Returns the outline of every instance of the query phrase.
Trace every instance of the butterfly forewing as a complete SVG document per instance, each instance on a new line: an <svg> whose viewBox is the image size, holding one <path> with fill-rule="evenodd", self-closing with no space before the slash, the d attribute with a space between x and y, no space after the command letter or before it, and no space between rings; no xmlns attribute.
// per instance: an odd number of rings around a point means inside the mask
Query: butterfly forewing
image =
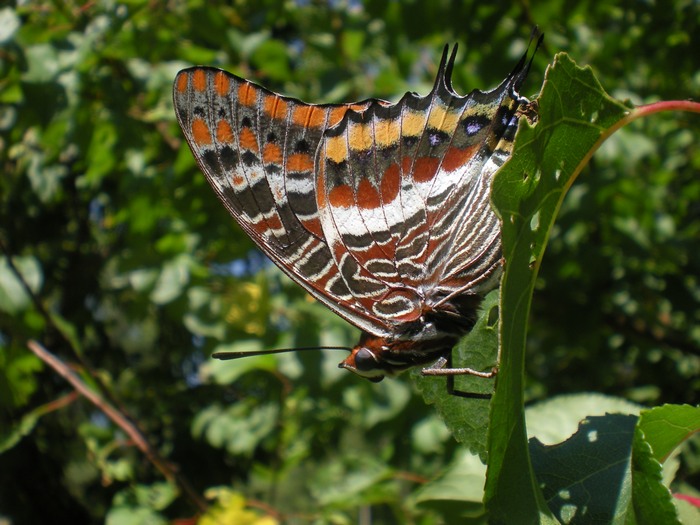
<svg viewBox="0 0 700 525"><path fill-rule="evenodd" d="M367 312L346 286L323 235L316 199L314 157L324 130L340 121L345 113L353 107L360 111L370 102L348 105L310 105L272 93L243 79L214 68L196 67L179 72L175 82L174 103L178 120L188 142L202 170L221 200L238 223L263 251L297 282L332 309L362 329L381 332L387 330Z"/></svg>

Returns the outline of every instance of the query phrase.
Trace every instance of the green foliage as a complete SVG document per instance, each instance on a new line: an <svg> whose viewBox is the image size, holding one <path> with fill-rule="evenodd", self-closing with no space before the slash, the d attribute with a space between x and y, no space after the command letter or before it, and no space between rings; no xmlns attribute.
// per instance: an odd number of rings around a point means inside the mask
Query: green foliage
<svg viewBox="0 0 700 525"><path fill-rule="evenodd" d="M504 257L507 261L501 287L501 343L504 349L500 367L501 376L493 399L492 431L489 436L491 452L497 452L490 460L486 494L493 515L502 521L514 512L535 520L539 513L549 513L538 497L537 479L531 473L527 452L524 448L525 424L523 416L524 394L523 375L527 324L535 281L554 220L565 194L590 154L611 128L626 116L627 109L607 96L589 70L580 70L567 56L559 55L548 70L538 102L538 123L530 127L524 119L511 160L494 178L492 201L503 222L502 235ZM521 489L515 499L508 489L518 479Z"/></svg>
<svg viewBox="0 0 700 525"><path fill-rule="evenodd" d="M676 506L687 524L698 517L669 494L698 495L697 409L681 403L696 403L700 380L700 264L697 247L700 230L700 144L697 140L698 119L682 114L653 116L621 129L606 142L566 195L545 180L558 166L512 175L512 190L498 189L501 198L521 198L509 208L523 214L522 231L534 237L508 258L526 257L514 284L504 291L500 312L514 333L497 382L491 417L488 401L446 398L443 379L395 379L372 385L337 369L338 356L328 353L267 356L236 362L210 361L212 351L352 344L357 332L315 303L258 255L218 202L198 170L175 122L169 93L177 70L197 63L221 67L288 95L316 102L350 101L375 96L395 101L406 89L425 93L432 83L441 47L447 42L461 42L453 84L463 91L496 86L524 50L534 22L547 34L523 93L537 93L545 68L556 52L565 51L580 64L591 64L599 81L615 98L636 104L691 97L700 92L696 49L700 48L700 14L697 3L539 2L535 5L479 2L262 2L26 2L0 8L0 235L6 253L0 255L0 515L15 523L55 522L98 523L165 522L196 517L200 510L185 488L161 474L114 424L25 349L34 337L104 390L137 421L153 446L201 495L209 491L215 501L201 517L202 523L357 523L484 523L484 467L467 449L491 460L487 504L526 504L535 515L549 508L557 519L585 516L578 494L610 486L595 502L610 522L674 522ZM589 150L587 133L601 133L610 114L598 108L596 125L581 129L580 102L589 104L588 121L602 101L615 111L627 108L600 96L596 80L561 57L556 66L565 77L549 85L566 104L541 103L541 122L527 133L562 139L553 152L526 136L520 158L530 155L564 161ZM495 308L487 304L479 328L462 343L454 362L487 369L494 363ZM586 456L618 467L613 479L595 462L552 463L557 454L590 446L590 430L615 449ZM637 408L589 395L558 396L593 390L658 408L643 412L635 428L632 417L601 412L637 413ZM528 410L528 428L544 445L527 441L520 407L534 400L548 400ZM490 391L493 382L466 378L456 388L470 392ZM7 263L12 260L48 315L38 309ZM537 499L533 475L546 484L545 502ZM538 214L530 190L549 207ZM524 271L533 255L539 274ZM613 503L604 497L616 491L625 497ZM591 488L587 474L606 483ZM548 234L546 257L539 263Z"/></svg>
<svg viewBox="0 0 700 525"><path fill-rule="evenodd" d="M269 516L260 516L255 512L245 508L246 501L243 496L225 488L218 489L209 489L208 494L216 498L216 504L211 507L198 521L198 525L276 525L278 521Z"/></svg>
<svg viewBox="0 0 700 525"><path fill-rule="evenodd" d="M419 390L427 404L433 404L456 440L464 445L473 453L478 455L485 461L487 457L487 440L489 420L490 400L477 398L465 399L449 393L446 378L420 377L420 370L413 372ZM453 354L460 358L451 364L455 367L468 366L478 371L491 369L498 361L498 313L499 291L494 289L483 301L479 318L472 331L460 341ZM465 394L492 394L495 380L466 376L455 378L454 389Z"/></svg>
<svg viewBox="0 0 700 525"><path fill-rule="evenodd" d="M164 509L176 498L176 493L172 485L165 483L155 483L149 486L135 485L115 495L112 507L106 517L106 525L125 525L137 523L164 525L168 523L160 513Z"/></svg>

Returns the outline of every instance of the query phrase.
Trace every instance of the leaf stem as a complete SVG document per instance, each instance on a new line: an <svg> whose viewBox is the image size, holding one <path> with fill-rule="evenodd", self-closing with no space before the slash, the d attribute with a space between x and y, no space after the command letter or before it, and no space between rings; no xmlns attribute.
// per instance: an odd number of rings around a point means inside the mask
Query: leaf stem
<svg viewBox="0 0 700 525"><path fill-rule="evenodd" d="M563 202L565 196L582 170L588 163L594 154L599 148L610 136L623 127L640 118L665 111L680 111L691 112L700 114L700 103L689 100L677 100L673 101L661 101L634 107L622 118L616 122L609 128L604 131L582 159L565 185L553 216L555 218L558 216L560 207ZM538 257L535 263L537 275L543 257ZM542 249L544 253L544 245Z"/></svg>
<svg viewBox="0 0 700 525"><path fill-rule="evenodd" d="M627 118L623 120L625 124L637 118L656 113L666 111L683 111L687 112L700 113L700 102L697 102L689 100L676 100L674 101L661 101L635 107Z"/></svg>

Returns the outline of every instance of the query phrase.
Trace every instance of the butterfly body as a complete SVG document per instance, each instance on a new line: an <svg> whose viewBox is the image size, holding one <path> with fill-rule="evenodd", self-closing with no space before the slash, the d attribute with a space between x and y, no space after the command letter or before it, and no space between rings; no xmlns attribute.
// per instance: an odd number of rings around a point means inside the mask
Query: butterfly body
<svg viewBox="0 0 700 525"><path fill-rule="evenodd" d="M409 92L396 104L374 99L351 104L312 105L271 92L248 81L214 68L196 67L181 71L175 81L174 102L178 121L203 172L227 209L256 244L288 275L322 303L363 331L358 344L340 366L375 381L415 365L424 365L448 354L459 337L472 329L482 296L496 285L501 266L500 225L489 203L492 176L510 155L520 110L528 101L516 93L529 69L524 57L501 85L488 93L475 90L467 96L456 95L450 84L456 49L448 56L446 47L433 90L424 97Z"/></svg>

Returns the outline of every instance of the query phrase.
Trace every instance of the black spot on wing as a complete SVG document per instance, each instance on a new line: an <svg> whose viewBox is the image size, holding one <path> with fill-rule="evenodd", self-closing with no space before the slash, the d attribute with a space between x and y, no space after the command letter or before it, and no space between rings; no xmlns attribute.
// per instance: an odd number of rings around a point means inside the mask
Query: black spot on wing
<svg viewBox="0 0 700 525"><path fill-rule="evenodd" d="M221 164L218 155L216 151L212 149L208 149L203 152L201 156L202 159L212 173L219 174L221 170Z"/></svg>
<svg viewBox="0 0 700 525"><path fill-rule="evenodd" d="M402 140L405 148L411 148L415 146L418 142L420 138L420 135L410 135L402 137Z"/></svg>
<svg viewBox="0 0 700 525"><path fill-rule="evenodd" d="M244 164L249 167L254 165L259 164L259 160L257 156L252 152L250 150L246 150L241 156L241 159Z"/></svg>
<svg viewBox="0 0 700 525"><path fill-rule="evenodd" d="M218 152L222 167L227 171L232 171L236 169L238 165L239 161L239 157L237 151L228 145L221 148Z"/></svg>
<svg viewBox="0 0 700 525"><path fill-rule="evenodd" d="M302 139L298 141L297 141L295 145L294 146L294 152L299 153L305 154L309 154L311 152L311 148L309 143L306 139Z"/></svg>
<svg viewBox="0 0 700 525"><path fill-rule="evenodd" d="M325 167L325 172L326 186L331 189L337 186L345 184L348 176L348 162L344 161L337 163L326 158Z"/></svg>
<svg viewBox="0 0 700 525"><path fill-rule="evenodd" d="M287 195L290 206L295 214L302 216L307 216L316 214L318 210L315 199L310 195L306 193L300 193L293 191L288 191Z"/></svg>

